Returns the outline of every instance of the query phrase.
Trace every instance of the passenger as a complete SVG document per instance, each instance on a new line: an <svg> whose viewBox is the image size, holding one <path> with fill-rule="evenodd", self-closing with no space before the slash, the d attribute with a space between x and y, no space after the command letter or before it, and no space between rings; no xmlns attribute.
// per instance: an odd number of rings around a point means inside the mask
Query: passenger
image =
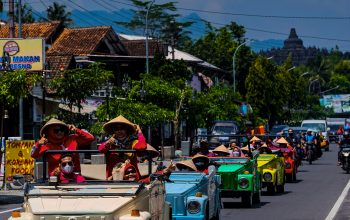
<svg viewBox="0 0 350 220"><path fill-rule="evenodd" d="M253 149L258 149L261 145L262 140L255 136L250 140L250 142L252 146L253 147L255 148Z"/></svg>
<svg viewBox="0 0 350 220"><path fill-rule="evenodd" d="M206 174L208 174L208 170L209 162L210 162L208 157L203 155L198 154L196 155L192 158L192 160L194 164L197 169L197 171L202 172Z"/></svg>
<svg viewBox="0 0 350 220"><path fill-rule="evenodd" d="M232 157L243 157L243 155L241 149L239 147L235 146L234 148L233 146L232 153Z"/></svg>
<svg viewBox="0 0 350 220"><path fill-rule="evenodd" d="M258 149L260 154L272 154L272 151L265 143Z"/></svg>
<svg viewBox="0 0 350 220"><path fill-rule="evenodd" d="M94 137L89 133L84 131L77 128L73 125L69 125L59 120L52 118L41 128L40 133L41 139L36 142L31 151L31 156L36 159L42 157L44 153L48 150L78 150L81 146L85 146L90 144L94 141ZM61 154L49 154L46 158L48 165L48 173L51 173L59 166ZM80 172L80 165L79 154L73 154L74 161L76 162L75 165L74 172ZM73 134L68 134L71 132Z"/></svg>
<svg viewBox="0 0 350 220"><path fill-rule="evenodd" d="M137 170L132 164L128 163L128 165L127 163L124 169L124 173L123 180L134 181L139 181L140 179L139 172L138 174Z"/></svg>
<svg viewBox="0 0 350 220"><path fill-rule="evenodd" d="M247 158L251 158L252 156L251 150L250 152L249 150L249 146L247 144L246 146L241 148L240 150L242 151L243 156Z"/></svg>
<svg viewBox="0 0 350 220"><path fill-rule="evenodd" d="M140 162L144 163L148 163L148 160L149 156L153 159L151 160L158 158L160 154L156 149L149 144L146 144L146 151L143 151L137 152L137 156L141 158L140 161ZM149 154L151 155L148 155Z"/></svg>
<svg viewBox="0 0 350 220"><path fill-rule="evenodd" d="M219 145L221 146L216 147L213 151L215 157L228 157L230 156L230 152L229 151L224 145Z"/></svg>
<svg viewBox="0 0 350 220"><path fill-rule="evenodd" d="M214 155L213 153L209 151L209 144L207 140L202 140L201 139L199 148L195 149L193 153L193 155L199 154L204 155L209 157L213 157Z"/></svg>
<svg viewBox="0 0 350 220"><path fill-rule="evenodd" d="M117 117L104 124L103 128L105 132L112 135L110 139L100 145L98 149L101 153L106 153L110 150L134 150L141 151L146 149L146 141L144 136L140 128L136 125L132 123L121 115ZM136 155L132 153L111 153L107 154L106 161L107 165L106 170L107 177L110 177L112 174L113 167L120 162L123 163L129 158L131 165L133 165L136 169L139 175L139 171L137 167L137 163L138 163Z"/></svg>
<svg viewBox="0 0 350 220"><path fill-rule="evenodd" d="M180 171L197 171L197 169L195 165L192 160L185 160L183 161L177 162L176 164L176 168Z"/></svg>
<svg viewBox="0 0 350 220"><path fill-rule="evenodd" d="M74 165L73 158L72 154L68 153L66 153L61 155L59 167L58 167L49 175L52 176L57 176L58 178L58 182L61 183L81 183L85 181L85 178L77 173L73 172L74 170Z"/></svg>

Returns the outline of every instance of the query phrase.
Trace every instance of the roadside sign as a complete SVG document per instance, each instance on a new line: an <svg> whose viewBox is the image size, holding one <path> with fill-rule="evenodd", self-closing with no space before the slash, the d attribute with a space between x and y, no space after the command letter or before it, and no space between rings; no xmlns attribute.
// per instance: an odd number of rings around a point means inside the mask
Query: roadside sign
<svg viewBox="0 0 350 220"><path fill-rule="evenodd" d="M30 153L31 149L34 144L34 140L7 140L6 143L6 151L5 170L5 174L6 182L12 182L13 178L14 175L19 174L23 175L25 174L29 174L33 175L34 173L34 160L31 156Z"/></svg>

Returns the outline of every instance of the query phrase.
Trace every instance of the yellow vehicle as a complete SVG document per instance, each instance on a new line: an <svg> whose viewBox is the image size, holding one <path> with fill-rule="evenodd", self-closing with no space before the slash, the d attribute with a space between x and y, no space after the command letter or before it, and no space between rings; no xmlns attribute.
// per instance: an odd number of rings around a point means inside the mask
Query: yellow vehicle
<svg viewBox="0 0 350 220"><path fill-rule="evenodd" d="M278 151L273 154L260 154L258 158L257 159L258 166L258 170L261 174L261 178L262 188L267 188L267 192L271 194L275 193L276 191L280 193L284 192L285 177L285 165L283 156L279 156Z"/></svg>

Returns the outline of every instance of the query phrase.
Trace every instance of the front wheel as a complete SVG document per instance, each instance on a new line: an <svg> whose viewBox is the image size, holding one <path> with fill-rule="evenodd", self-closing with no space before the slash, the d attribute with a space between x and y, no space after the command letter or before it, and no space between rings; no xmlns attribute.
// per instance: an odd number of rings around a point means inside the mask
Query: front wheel
<svg viewBox="0 0 350 220"><path fill-rule="evenodd" d="M312 165L312 150L310 150L312 149L308 150L307 155L307 159L310 165L311 163Z"/></svg>
<svg viewBox="0 0 350 220"><path fill-rule="evenodd" d="M242 203L245 207L250 208L252 207L253 202L253 198L252 193L247 194L249 195L243 195L242 198Z"/></svg>

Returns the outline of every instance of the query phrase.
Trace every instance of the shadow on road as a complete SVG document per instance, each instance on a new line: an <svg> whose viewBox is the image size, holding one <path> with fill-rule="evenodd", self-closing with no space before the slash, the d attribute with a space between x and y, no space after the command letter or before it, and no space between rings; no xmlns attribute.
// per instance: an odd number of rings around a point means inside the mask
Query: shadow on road
<svg viewBox="0 0 350 220"><path fill-rule="evenodd" d="M263 196L282 196L288 194L293 192L291 191L286 191L282 193L277 193L271 194L265 191L262 191L261 194Z"/></svg>
<svg viewBox="0 0 350 220"><path fill-rule="evenodd" d="M222 202L224 210L225 209L239 208L243 208L250 209L246 207L240 202ZM270 202L261 202L258 204L253 204L253 207L251 208L259 208L269 203Z"/></svg>
<svg viewBox="0 0 350 220"><path fill-rule="evenodd" d="M24 197L19 195L0 195L0 205L9 204L14 204L23 203L24 199Z"/></svg>

